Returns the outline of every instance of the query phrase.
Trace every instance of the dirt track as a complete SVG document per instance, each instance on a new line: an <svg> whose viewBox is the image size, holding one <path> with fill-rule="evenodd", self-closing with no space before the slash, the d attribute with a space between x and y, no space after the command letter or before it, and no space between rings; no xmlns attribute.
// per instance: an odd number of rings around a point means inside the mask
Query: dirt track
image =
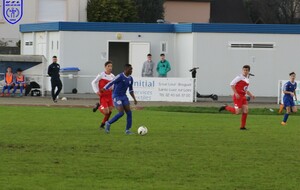
<svg viewBox="0 0 300 190"><path fill-rule="evenodd" d="M0 105L24 106L31 106L64 107L92 107L98 100L96 96L91 94L75 95L77 96L72 95L62 95L61 97L65 96L68 100L64 101L59 99L58 103L53 103L50 97L34 97L30 96L22 97L0 97ZM139 102L137 107L158 106L187 106L210 107L219 107L225 103L232 104L231 97L220 97L218 101L213 101L209 99L200 99L196 102L191 103L173 102ZM276 98L258 98L255 100L249 102L249 108L278 108L278 105L276 103Z"/></svg>

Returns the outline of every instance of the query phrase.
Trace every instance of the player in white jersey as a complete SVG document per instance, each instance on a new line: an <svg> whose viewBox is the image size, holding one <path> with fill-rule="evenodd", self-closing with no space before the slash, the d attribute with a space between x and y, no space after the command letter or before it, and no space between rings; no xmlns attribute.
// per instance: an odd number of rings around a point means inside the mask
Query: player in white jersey
<svg viewBox="0 0 300 190"><path fill-rule="evenodd" d="M112 93L112 89L106 90L108 91L101 92L101 89L105 87L104 86L115 78L115 77L112 73L112 62L108 60L105 64L105 71L98 74L96 78L93 80L91 84L94 91L100 98L99 99L99 103L96 103L95 107L93 108L93 112L96 112L98 109L104 116L104 117L100 125L100 129L104 129L105 123L109 118L112 112L113 106Z"/></svg>

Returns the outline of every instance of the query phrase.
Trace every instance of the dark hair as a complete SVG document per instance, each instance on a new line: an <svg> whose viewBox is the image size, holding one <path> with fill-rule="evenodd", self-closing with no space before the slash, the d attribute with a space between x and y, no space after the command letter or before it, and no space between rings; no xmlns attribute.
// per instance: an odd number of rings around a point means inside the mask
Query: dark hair
<svg viewBox="0 0 300 190"><path fill-rule="evenodd" d="M108 60L109 61L105 62L104 66L105 64L105 68L108 64L112 64L112 61Z"/></svg>
<svg viewBox="0 0 300 190"><path fill-rule="evenodd" d="M17 72L22 72L23 71L20 67L19 69L18 67Z"/></svg>
<svg viewBox="0 0 300 190"><path fill-rule="evenodd" d="M57 58L57 56L53 56L52 58Z"/></svg>
<svg viewBox="0 0 300 190"><path fill-rule="evenodd" d="M246 68L250 71L250 66L249 65L245 65L244 64L243 69Z"/></svg>
<svg viewBox="0 0 300 190"><path fill-rule="evenodd" d="M163 53L161 53L160 56L165 56L165 54Z"/></svg>
<svg viewBox="0 0 300 190"><path fill-rule="evenodd" d="M295 72L291 72L290 74L289 72L289 76L294 75L292 74L297 74Z"/></svg>
<svg viewBox="0 0 300 190"><path fill-rule="evenodd" d="M150 54L150 53L146 55L148 56L153 56Z"/></svg>
<svg viewBox="0 0 300 190"><path fill-rule="evenodd" d="M133 66L130 64L125 64L124 67L125 70Z"/></svg>
<svg viewBox="0 0 300 190"><path fill-rule="evenodd" d="M12 69L12 67L10 66L8 66L7 69L9 68Z"/></svg>

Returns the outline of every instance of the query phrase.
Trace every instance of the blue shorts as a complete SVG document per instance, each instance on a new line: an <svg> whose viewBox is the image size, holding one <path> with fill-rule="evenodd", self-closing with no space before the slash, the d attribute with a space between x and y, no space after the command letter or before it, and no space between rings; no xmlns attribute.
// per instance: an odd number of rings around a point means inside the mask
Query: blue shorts
<svg viewBox="0 0 300 190"><path fill-rule="evenodd" d="M127 96L121 96L117 97L114 97L113 99L114 105L115 107L124 106L130 105L130 104L129 100Z"/></svg>
<svg viewBox="0 0 300 190"><path fill-rule="evenodd" d="M291 107L295 106L295 103L293 97L288 97L284 96L283 99L284 107Z"/></svg>

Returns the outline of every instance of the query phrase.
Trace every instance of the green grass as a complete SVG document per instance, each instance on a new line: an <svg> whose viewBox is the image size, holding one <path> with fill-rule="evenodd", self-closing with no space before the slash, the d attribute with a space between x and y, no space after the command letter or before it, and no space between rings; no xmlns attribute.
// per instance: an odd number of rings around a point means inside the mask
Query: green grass
<svg viewBox="0 0 300 190"><path fill-rule="evenodd" d="M86 189L171 189L233 189L241 190L264 189L299 189L300 183L300 155L299 151L300 117L290 116L287 128L279 125L283 115L257 115L253 114L248 116L248 131L239 131L239 125L240 117L228 114L208 113L192 113L142 110L133 112L133 128L134 132L140 124L147 126L150 132L145 136L126 136L124 133L125 117L112 126L111 134L107 135L98 130L98 124L102 116L98 113L92 113L90 109L80 108L19 107L2 107L0 109L2 123L0 127L0 189L39 189L67 190Z"/></svg>

